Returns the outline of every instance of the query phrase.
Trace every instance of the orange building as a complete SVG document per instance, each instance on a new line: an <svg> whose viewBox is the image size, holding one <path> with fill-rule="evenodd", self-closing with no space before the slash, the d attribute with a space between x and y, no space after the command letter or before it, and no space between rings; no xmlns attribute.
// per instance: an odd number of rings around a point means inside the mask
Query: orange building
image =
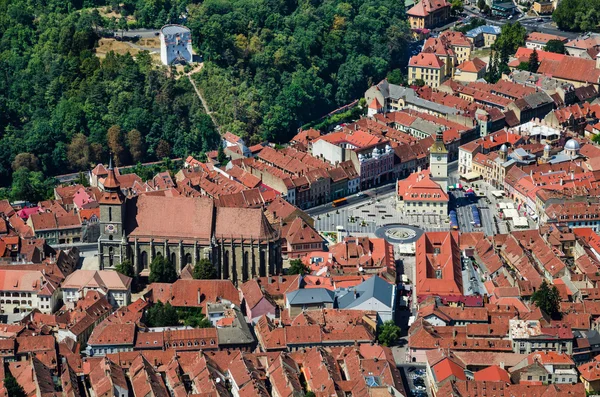
<svg viewBox="0 0 600 397"><path fill-rule="evenodd" d="M416 4L407 12L409 19L410 27L413 29L429 29L443 24L447 22L450 16L450 11L451 7L450 3L445 0L421 0Z"/></svg>
<svg viewBox="0 0 600 397"><path fill-rule="evenodd" d="M416 290L418 301L428 296L439 296L462 295L463 291L463 283L461 269L461 264L458 232L429 232L423 234L416 243Z"/></svg>

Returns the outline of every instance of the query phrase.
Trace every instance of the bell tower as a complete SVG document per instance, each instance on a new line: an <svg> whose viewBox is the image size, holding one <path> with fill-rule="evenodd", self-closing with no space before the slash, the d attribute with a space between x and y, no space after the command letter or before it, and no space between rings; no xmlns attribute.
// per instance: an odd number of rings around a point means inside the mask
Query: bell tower
<svg viewBox="0 0 600 397"><path fill-rule="evenodd" d="M100 269L113 268L126 259L126 244L124 227L125 211L125 198L121 190L120 185L113 168L111 159L109 165L108 174L103 183L104 191L99 199L100 215L100 237L98 241L98 253Z"/></svg>
<svg viewBox="0 0 600 397"><path fill-rule="evenodd" d="M448 180L448 152L443 139L443 130L439 129L436 134L434 143L430 148L430 168L431 179L440 185L443 190L447 192Z"/></svg>

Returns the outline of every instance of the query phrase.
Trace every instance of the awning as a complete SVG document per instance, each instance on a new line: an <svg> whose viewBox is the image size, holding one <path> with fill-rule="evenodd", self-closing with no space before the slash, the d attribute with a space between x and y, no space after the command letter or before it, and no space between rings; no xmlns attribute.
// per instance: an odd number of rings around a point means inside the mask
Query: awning
<svg viewBox="0 0 600 397"><path fill-rule="evenodd" d="M501 198L503 195L504 197L504 191L500 190L496 190L491 192L494 197Z"/></svg>
<svg viewBox="0 0 600 397"><path fill-rule="evenodd" d="M478 172L472 171L471 172L464 174L461 175L461 178L468 181L477 179L481 177L481 176Z"/></svg>

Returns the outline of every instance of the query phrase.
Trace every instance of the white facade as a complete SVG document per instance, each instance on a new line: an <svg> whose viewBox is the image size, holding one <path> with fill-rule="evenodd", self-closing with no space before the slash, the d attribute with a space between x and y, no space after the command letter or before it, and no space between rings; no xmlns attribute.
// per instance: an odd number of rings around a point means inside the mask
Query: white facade
<svg viewBox="0 0 600 397"><path fill-rule="evenodd" d="M473 153L470 151L466 150L461 147L459 147L459 173L462 174L466 174L472 171L472 167Z"/></svg>
<svg viewBox="0 0 600 397"><path fill-rule="evenodd" d="M130 290L111 290L105 291L104 288L95 288L86 286L86 287L82 289L72 288L63 288L63 302L76 302L87 294L88 291L96 291L102 294L102 295L106 295L107 299L111 305L119 307L123 307L129 305L131 302L131 295Z"/></svg>
<svg viewBox="0 0 600 397"><path fill-rule="evenodd" d="M165 25L160 32L161 56L161 60L164 65L170 65L175 62L190 63L193 61L191 37L191 31L186 27L179 25Z"/></svg>

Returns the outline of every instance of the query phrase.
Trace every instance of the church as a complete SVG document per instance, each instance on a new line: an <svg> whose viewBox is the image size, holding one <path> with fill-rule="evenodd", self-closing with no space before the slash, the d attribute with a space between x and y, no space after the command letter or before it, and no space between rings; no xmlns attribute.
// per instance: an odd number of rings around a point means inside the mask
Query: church
<svg viewBox="0 0 600 397"><path fill-rule="evenodd" d="M211 198L169 197L152 192L125 199L113 169L109 166L108 175L104 183L105 190L99 201L100 209L100 237L98 241L98 255L100 269L112 269L127 258L132 261L135 271L142 277L149 276L152 259L161 255L167 257L179 273L188 264L194 264L202 258L209 259L215 267L220 278L231 280L237 284L254 278L282 274L282 260L280 239L277 231L271 226L260 208L239 208L217 207Z"/></svg>

